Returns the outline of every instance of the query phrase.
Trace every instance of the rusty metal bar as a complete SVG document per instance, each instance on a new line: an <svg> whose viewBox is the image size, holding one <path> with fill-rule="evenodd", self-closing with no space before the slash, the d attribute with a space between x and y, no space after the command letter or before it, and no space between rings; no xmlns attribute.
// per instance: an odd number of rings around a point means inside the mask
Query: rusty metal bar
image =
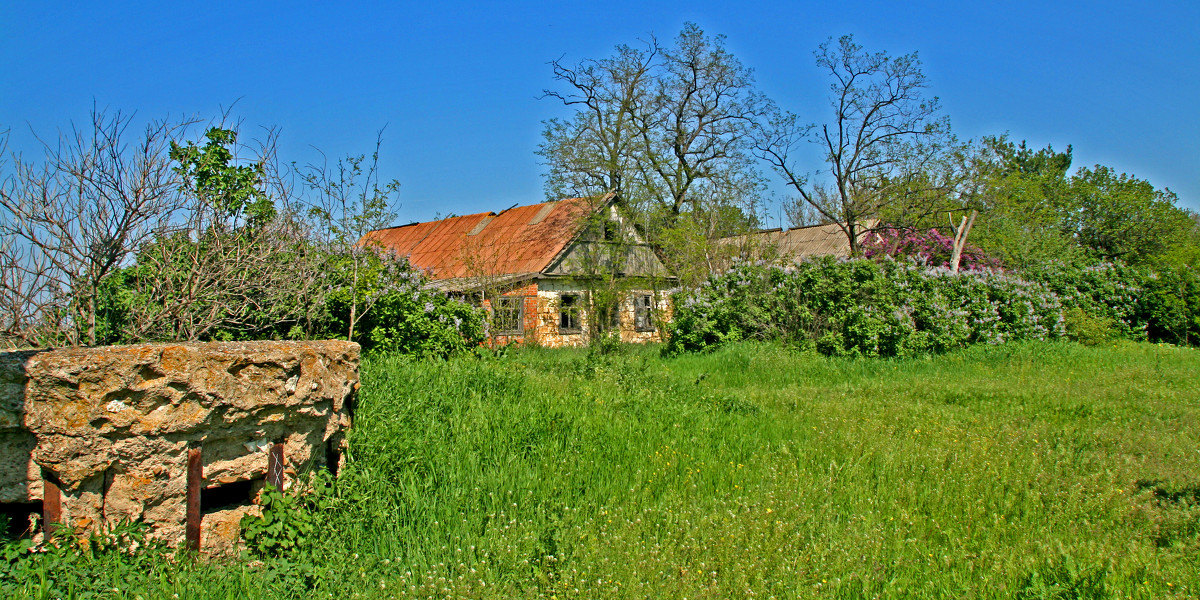
<svg viewBox="0 0 1200 600"><path fill-rule="evenodd" d="M201 514L201 495L202 473L201 448L189 448L188 453L186 509L186 526L185 533L186 547L190 550L198 552L200 548Z"/></svg>
<svg viewBox="0 0 1200 600"><path fill-rule="evenodd" d="M283 453L284 447L283 443L273 443L268 458L268 467L266 475L266 482L278 490L283 490L284 461L284 457Z"/></svg>
<svg viewBox="0 0 1200 600"><path fill-rule="evenodd" d="M62 521L61 498L61 490L55 481L54 481L43 472L43 528L47 535L51 535Z"/></svg>

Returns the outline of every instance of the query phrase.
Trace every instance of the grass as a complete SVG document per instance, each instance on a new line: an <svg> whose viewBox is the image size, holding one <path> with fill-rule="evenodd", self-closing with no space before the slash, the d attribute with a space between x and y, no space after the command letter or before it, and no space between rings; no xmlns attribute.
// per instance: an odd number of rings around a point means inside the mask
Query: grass
<svg viewBox="0 0 1200 600"><path fill-rule="evenodd" d="M362 364L363 388L351 438L352 462L334 489L315 501L318 533L289 558L233 562L161 560L128 571L120 597L486 597L1071 598L1200 597L1200 352L1132 342L1105 347L1030 342L907 360L830 359L767 345L737 345L712 354L662 359L654 347L628 348L618 355L594 356L583 351L527 349L497 359L418 362L398 357L372 356ZM23 591L57 597L76 578L58 573L44 586L31 575ZM116 557L60 565L59 572L111 560L114 574L131 559ZM93 576L94 589L122 588L118 575Z"/></svg>

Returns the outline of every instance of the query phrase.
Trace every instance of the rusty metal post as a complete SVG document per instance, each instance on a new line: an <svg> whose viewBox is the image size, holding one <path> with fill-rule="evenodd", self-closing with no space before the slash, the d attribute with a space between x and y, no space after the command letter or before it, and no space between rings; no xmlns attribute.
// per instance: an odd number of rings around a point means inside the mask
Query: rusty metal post
<svg viewBox="0 0 1200 600"><path fill-rule="evenodd" d="M266 476L266 482L271 485L277 490L282 491L283 487L284 464L283 443L278 442L273 444L270 450L268 458L268 466Z"/></svg>
<svg viewBox="0 0 1200 600"><path fill-rule="evenodd" d="M62 523L61 496L61 490L55 481L54 481L43 472L43 529L47 535L52 535L57 526Z"/></svg>
<svg viewBox="0 0 1200 600"><path fill-rule="evenodd" d="M185 533L186 547L190 550L198 552L200 548L201 512L201 493L202 473L201 448L189 448L188 453L186 509L186 526Z"/></svg>

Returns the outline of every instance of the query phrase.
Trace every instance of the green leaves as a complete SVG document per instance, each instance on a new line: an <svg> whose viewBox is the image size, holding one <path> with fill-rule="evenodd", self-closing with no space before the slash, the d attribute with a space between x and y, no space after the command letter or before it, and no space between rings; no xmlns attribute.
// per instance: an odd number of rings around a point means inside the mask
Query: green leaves
<svg viewBox="0 0 1200 600"><path fill-rule="evenodd" d="M221 215L235 220L244 216L252 223L259 224L272 220L276 213L274 202L261 190L265 176L265 166L262 160L252 164L238 165L232 149L237 140L237 132L212 126L204 135L207 140L202 147L190 141L183 145L172 142L169 157L180 164L174 170L182 177L184 189L193 194Z"/></svg>

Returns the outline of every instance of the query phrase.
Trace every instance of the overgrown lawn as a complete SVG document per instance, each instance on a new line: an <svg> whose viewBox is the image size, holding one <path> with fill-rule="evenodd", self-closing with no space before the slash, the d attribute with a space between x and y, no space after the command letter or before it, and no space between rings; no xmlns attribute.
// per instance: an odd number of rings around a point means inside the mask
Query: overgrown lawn
<svg viewBox="0 0 1200 600"><path fill-rule="evenodd" d="M678 597L1013 598L1194 597L1200 594L1200 352L1143 343L1091 348L1062 342L973 348L941 356L899 360L826 358L769 345L735 345L710 354L663 359L652 346L601 357L583 351L527 349L499 358L435 362L376 356L363 362L361 395L351 439L353 459L334 491L322 497L316 535L286 561L164 564L121 596L377 597Z"/></svg>

